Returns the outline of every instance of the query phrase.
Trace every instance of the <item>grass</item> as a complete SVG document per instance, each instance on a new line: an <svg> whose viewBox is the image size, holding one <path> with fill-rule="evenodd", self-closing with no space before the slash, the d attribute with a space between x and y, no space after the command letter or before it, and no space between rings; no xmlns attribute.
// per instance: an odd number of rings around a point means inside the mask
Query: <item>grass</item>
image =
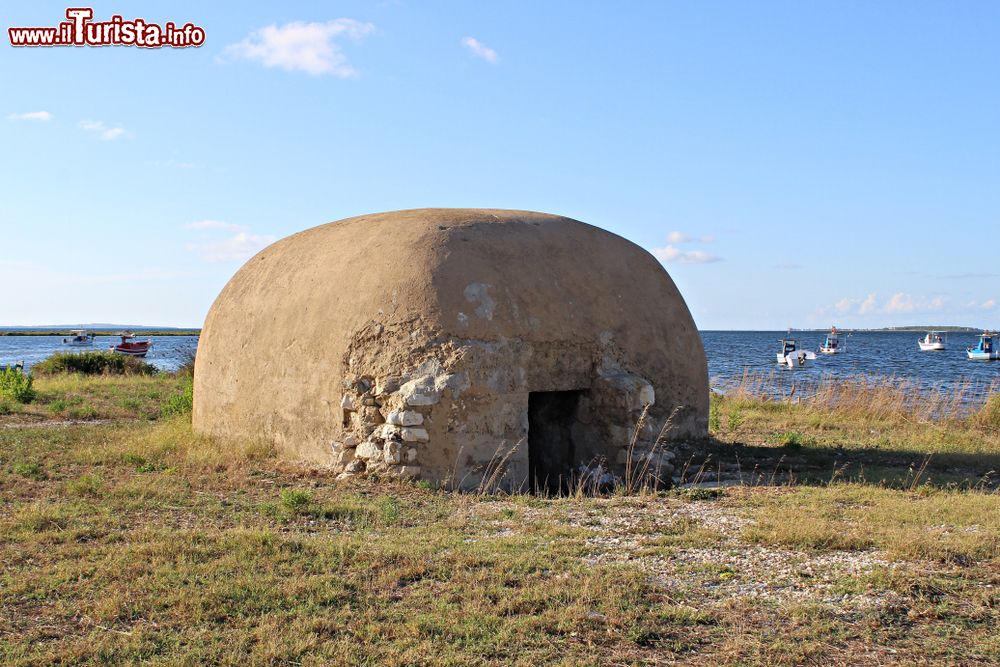
<svg viewBox="0 0 1000 667"><path fill-rule="evenodd" d="M746 477L743 485L600 497L553 498L445 493L428 484L336 482L324 471L280 462L265 443L245 442L226 449L192 433L185 413L164 417L164 405L185 392L184 377L163 376L38 378L39 404L90 405L115 421L56 426L47 406L36 423L17 411L0 419L0 663L12 665L251 664L286 665L730 664L753 665L846 664L992 664L1000 648L1000 493L979 472L993 465L998 443L989 418L975 415L922 422L904 411L839 414L823 404L729 396L716 399L715 441L699 448L690 469ZM773 473L772 484L754 482L753 469Z"/></svg>
<svg viewBox="0 0 1000 667"><path fill-rule="evenodd" d="M93 376L71 373L39 376L34 381L35 398L31 404L5 403L0 407L0 416L7 416L21 422L30 423L54 420L153 420L190 411L191 393L189 375L161 373L154 375L103 375Z"/></svg>

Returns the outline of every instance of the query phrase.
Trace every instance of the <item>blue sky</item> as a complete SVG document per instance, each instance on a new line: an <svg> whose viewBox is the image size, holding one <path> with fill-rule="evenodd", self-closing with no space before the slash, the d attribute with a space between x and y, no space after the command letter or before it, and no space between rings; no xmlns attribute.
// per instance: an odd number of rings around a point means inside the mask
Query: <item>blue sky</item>
<svg viewBox="0 0 1000 667"><path fill-rule="evenodd" d="M1000 187L1000 4L992 2L414 2L285 2L287 3L103 2L93 5L98 20L117 13L154 22L197 23L207 31L206 44L198 49L77 48L13 49L4 34L0 54L0 220L2 235L0 325L109 321L161 325L199 326L216 295L249 254L275 239L324 222L373 211L432 206L521 208L564 214L609 229L655 252L679 285L700 327L729 329L934 323L1000 327L1000 266L996 265ZM57 25L67 5L0 2L1 27Z"/></svg>

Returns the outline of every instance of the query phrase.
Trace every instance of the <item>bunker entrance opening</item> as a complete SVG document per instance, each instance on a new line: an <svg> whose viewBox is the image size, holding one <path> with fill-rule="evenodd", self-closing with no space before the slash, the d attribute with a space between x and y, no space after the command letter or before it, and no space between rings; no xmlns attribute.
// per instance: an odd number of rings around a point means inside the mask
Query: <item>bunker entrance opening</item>
<svg viewBox="0 0 1000 667"><path fill-rule="evenodd" d="M528 427L529 479L532 493L546 493L556 494L570 490L576 472L575 468L579 457L578 449L584 444L574 442L574 430L581 397L587 393L583 390L529 392Z"/></svg>

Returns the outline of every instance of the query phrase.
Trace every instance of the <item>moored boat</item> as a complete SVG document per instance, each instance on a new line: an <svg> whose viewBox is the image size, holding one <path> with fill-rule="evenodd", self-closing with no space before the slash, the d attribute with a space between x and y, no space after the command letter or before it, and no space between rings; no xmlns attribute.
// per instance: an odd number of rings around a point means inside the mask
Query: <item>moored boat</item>
<svg viewBox="0 0 1000 667"><path fill-rule="evenodd" d="M90 333L86 330L71 330L69 337L63 339L62 344L76 346L88 346L93 344L96 338L95 334Z"/></svg>
<svg viewBox="0 0 1000 667"><path fill-rule="evenodd" d="M1000 360L1000 350L998 348L996 339L1000 334L984 331L980 336L976 347L967 348L967 355L970 360L989 361Z"/></svg>
<svg viewBox="0 0 1000 667"><path fill-rule="evenodd" d="M820 352L824 354L838 354L846 352L846 343L841 342L837 328L833 326L827 335L823 344L820 348Z"/></svg>
<svg viewBox="0 0 1000 667"><path fill-rule="evenodd" d="M812 362L817 358L814 352L797 349L796 339L792 338L784 338L779 341L782 345L781 352L776 353L777 363L792 368L804 368L810 366Z"/></svg>
<svg viewBox="0 0 1000 667"><path fill-rule="evenodd" d="M918 346L921 351L942 351L946 349L946 343L945 339L940 333L933 331L929 331L923 339L918 340Z"/></svg>
<svg viewBox="0 0 1000 667"><path fill-rule="evenodd" d="M121 332L119 335L121 339L121 343L111 346L110 349L116 353L138 357L145 357L153 345L151 340L140 341L136 340L135 335L131 332Z"/></svg>

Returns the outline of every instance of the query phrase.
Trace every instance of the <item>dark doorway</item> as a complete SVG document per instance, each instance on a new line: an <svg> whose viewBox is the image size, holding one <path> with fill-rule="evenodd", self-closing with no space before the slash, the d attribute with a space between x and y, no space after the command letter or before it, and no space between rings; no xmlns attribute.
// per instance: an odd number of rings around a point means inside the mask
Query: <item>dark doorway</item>
<svg viewBox="0 0 1000 667"><path fill-rule="evenodd" d="M585 393L581 389L572 391L542 392L529 392L529 426L528 435L530 490L536 493L558 493L568 490L574 473L574 466L577 456L572 434L572 427L575 421L580 397Z"/></svg>

